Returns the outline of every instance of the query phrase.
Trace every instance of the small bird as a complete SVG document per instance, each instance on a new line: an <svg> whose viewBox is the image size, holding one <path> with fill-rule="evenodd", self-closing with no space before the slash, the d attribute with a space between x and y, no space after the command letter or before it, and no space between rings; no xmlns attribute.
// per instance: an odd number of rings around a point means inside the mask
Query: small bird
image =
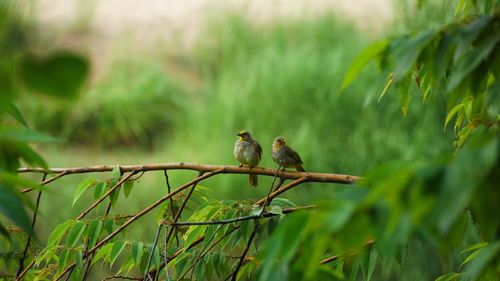
<svg viewBox="0 0 500 281"><path fill-rule="evenodd" d="M281 166L285 168L294 168L300 172L305 172L302 160L298 153L286 144L284 137L278 136L274 141L272 147L272 156L273 160Z"/></svg>
<svg viewBox="0 0 500 281"><path fill-rule="evenodd" d="M234 155L236 160L240 162L240 167L244 165L250 166L250 168L254 167L258 165L261 159L262 153L262 149L259 143L252 138L251 134L247 131L243 130L236 135L240 137L236 142L234 148ZM256 187L258 183L258 179L256 174L249 174L249 184Z"/></svg>

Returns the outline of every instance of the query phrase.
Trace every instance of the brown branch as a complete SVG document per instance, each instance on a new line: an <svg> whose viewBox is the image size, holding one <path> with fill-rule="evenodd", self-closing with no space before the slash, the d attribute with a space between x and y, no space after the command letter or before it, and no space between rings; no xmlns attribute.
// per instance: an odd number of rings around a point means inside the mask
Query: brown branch
<svg viewBox="0 0 500 281"><path fill-rule="evenodd" d="M154 203L149 206L138 213L102 240L100 242L87 252L87 255L84 255L83 259L85 259L94 252L98 249L103 246L132 223L167 200L171 197L194 184L205 179L217 174L223 172L223 169L219 169L205 174L194 179L161 198ZM64 275L74 268L76 264L72 263L61 273L55 278L56 281L61 279Z"/></svg>
<svg viewBox="0 0 500 281"><path fill-rule="evenodd" d="M293 187L298 185L304 182L309 180L308 178L304 177L300 178L299 178L289 183L275 191L270 194L268 198L271 199L272 199L278 196L284 192L292 188ZM254 204L258 205L262 205L263 204L268 200L266 196L265 198L263 198L254 203Z"/></svg>
<svg viewBox="0 0 500 281"><path fill-rule="evenodd" d="M36 222L38 212L42 193L41 189L37 195L36 204L34 212L32 221L31 230L28 236L27 242L26 243L25 248L19 262L19 268L16 274L16 277L20 275L23 269L24 263L31 241L32 237L34 233L34 229ZM42 183L45 182L47 175L45 172L42 177Z"/></svg>
<svg viewBox="0 0 500 281"><path fill-rule="evenodd" d="M111 280L113 279L117 279L134 280L142 280L142 278L140 277L132 277L117 275L112 275L114 276L109 276L102 279L101 281Z"/></svg>
<svg viewBox="0 0 500 281"><path fill-rule="evenodd" d="M238 273L245 259L246 255L248 252L255 236L257 232L258 227L259 227L258 221L255 221L253 229L251 234L249 238L246 246L243 252L240 257L236 268L234 271L226 280L227 280L230 276L232 281L236 281Z"/></svg>
<svg viewBox="0 0 500 281"><path fill-rule="evenodd" d="M42 181L41 185L45 185L54 181L62 177L63 176L69 174L65 171L64 171L62 172L61 172L55 176L49 179L45 180ZM26 188L21 190L21 193L26 193L31 191L35 189L32 188ZM44 173L44 175L47 175L47 173Z"/></svg>
<svg viewBox="0 0 500 281"><path fill-rule="evenodd" d="M326 264L337 260L340 257L337 255L335 255L324 259L320 261L320 264ZM372 246L375 242L375 240L370 240L365 243L364 248L368 248ZM351 251L347 254L349 255L353 255L355 252L356 251Z"/></svg>
<svg viewBox="0 0 500 281"><path fill-rule="evenodd" d="M76 219L76 220L80 220L87 214L103 201L114 191L130 178L135 174L138 172L136 171L131 171L128 175L122 178L112 187L104 194L98 199L88 208L79 215Z"/></svg>
<svg viewBox="0 0 500 281"><path fill-rule="evenodd" d="M195 170L201 172L211 172L223 169L221 173L232 174L254 174L270 176L277 176L287 179L297 179L306 177L307 181L316 182L329 182L345 184L352 184L361 178L357 176L339 174L323 173L280 171L273 169L257 167L247 167L216 165L210 165L187 163L181 162L179 163L161 163L138 165L130 165L120 166L121 172L128 172L135 171L139 172L144 171L173 170ZM18 169L19 173L35 172L46 173L60 173L64 172L67 174L102 172L112 171L116 166L104 165L106 166L93 166L66 168L54 168L48 169L27 167Z"/></svg>
<svg viewBox="0 0 500 281"><path fill-rule="evenodd" d="M183 201L181 206L180 207L177 211L173 220L174 223L178 221L188 201L195 189L197 185L197 181L196 183L194 183L186 196ZM169 241L171 237L174 232L175 227L171 227L167 235L167 242ZM199 172L199 177L203 175L203 172Z"/></svg>

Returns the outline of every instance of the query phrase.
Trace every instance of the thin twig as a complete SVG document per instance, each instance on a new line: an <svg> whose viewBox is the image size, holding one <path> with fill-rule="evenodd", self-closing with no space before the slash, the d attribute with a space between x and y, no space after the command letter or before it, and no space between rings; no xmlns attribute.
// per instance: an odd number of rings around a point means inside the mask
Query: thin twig
<svg viewBox="0 0 500 281"><path fill-rule="evenodd" d="M331 256L320 261L320 264L326 264L335 261L339 258L339 255L333 255L335 256ZM364 244L363 248L368 248L372 246L375 242L375 240L369 240ZM357 250L353 250L349 252L348 251L347 255L352 255L357 252L355 251Z"/></svg>
<svg viewBox="0 0 500 281"><path fill-rule="evenodd" d="M114 276L109 276L102 279L101 281L105 281L114 279L118 279L133 280L142 280L142 278L140 277L132 277L117 275L112 275Z"/></svg>
<svg viewBox="0 0 500 281"><path fill-rule="evenodd" d="M180 162L182 163L161 163L155 164L133 165L120 166L121 171L126 172L137 171L135 172L147 171L170 170L194 170L202 172L212 172L222 169L223 173L232 174L254 174L270 176L275 176L277 170L268 168L254 167L250 168L245 166L241 167L237 166L209 165L188 163ZM315 182L329 182L347 184L352 184L361 178L357 176L348 175L325 173L297 172L293 171L279 171L277 176L287 179L297 179L306 177L308 181ZM18 169L19 173L35 172L46 173L58 173L65 172L69 174L100 172L112 171L117 166L96 166L65 168L55 168L47 169L26 167Z"/></svg>
<svg viewBox="0 0 500 281"><path fill-rule="evenodd" d="M170 223L166 222L163 224L170 225L182 226L203 225L222 225L247 220L257 219L260 217L272 217L280 214L266 212L261 215L260 214L254 215L243 216L230 219L213 221L182 222ZM308 206L292 208L284 209L282 210L283 214L291 213L299 210L310 209L316 207L313 205L308 205Z"/></svg>
<svg viewBox="0 0 500 281"><path fill-rule="evenodd" d="M131 171L128 175L122 178L104 194L98 199L88 208L79 215L76 219L76 220L80 220L87 214L91 211L103 201L114 191L130 178L135 174L138 172L136 171Z"/></svg>
<svg viewBox="0 0 500 281"><path fill-rule="evenodd" d="M180 207L177 211L173 220L173 222L177 222L180 218L185 207L190 197L194 191L197 185L197 182L193 184L191 190L190 188L189 192L184 199L181 206ZM173 233L173 229L175 228L170 228L167 239L167 241L170 241L171 236ZM199 177L200 177L204 174L203 172L199 172L198 178Z"/></svg>
<svg viewBox="0 0 500 281"><path fill-rule="evenodd" d="M159 224L157 229L153 245L152 244L152 249L149 257L147 266L146 270L147 274L145 275L143 280L145 281L146 279L151 280L151 276L149 275L149 271L156 247L161 229L162 228L162 224Z"/></svg>
<svg viewBox="0 0 500 281"><path fill-rule="evenodd" d="M165 242L164 249L164 256L165 260L164 265L165 270L166 278L167 281L170 281L168 270L168 253L167 249L168 243L167 236L168 238L168 227L166 224L165 229L165 239L164 244Z"/></svg>
<svg viewBox="0 0 500 281"><path fill-rule="evenodd" d="M84 259L88 258L88 256L96 251L103 246L132 223L140 218L144 215L152 210L176 194L187 188L193 184L220 173L223 172L223 169L219 169L205 174L202 176L196 178L185 184L168 194L158 200L154 203L149 206L138 213L133 217L127 221L113 232L106 237L100 242L88 251L88 255L86 255L82 258ZM67 266L65 270L58 275L55 279L56 281L61 279L65 274L75 266L75 263L70 264L72 265Z"/></svg>
<svg viewBox="0 0 500 281"><path fill-rule="evenodd" d="M168 170L163 170L168 192L169 194L171 191L171 186L169 181L169 177L167 171ZM172 196L169 201L170 201L170 206L173 218L174 217L176 216L176 212L175 212L173 203L174 203ZM179 246L179 241L177 228L175 226L173 230L174 232L176 241L176 245ZM167 239L166 237L167 244L170 237L170 236L167 231Z"/></svg>
<svg viewBox="0 0 500 281"><path fill-rule="evenodd" d="M236 230L240 228L240 226L237 226L227 232L222 236L218 239L200 255L197 258L193 264L187 269L183 275L178 278L180 281L184 275L192 269L194 270L194 268L193 268L199 260L200 260L214 247L218 244L224 239L230 235ZM211 238L213 238L215 234L215 233L219 230L215 231Z"/></svg>
<svg viewBox="0 0 500 281"><path fill-rule="evenodd" d="M192 268L189 280L193 280L193 278L192 278L198 262L202 257L203 252L205 251L205 247L209 245L218 232L222 227L222 225L218 225L217 229L214 231L207 241L204 248L201 249L199 254L190 268ZM185 274L184 274L178 279L182 279L182 278ZM187 272L186 270L186 274L189 271L189 268ZM204 258L204 255L203 256Z"/></svg>
<svg viewBox="0 0 500 281"><path fill-rule="evenodd" d="M308 180L306 177L304 177L295 180L289 183L275 191L270 194L269 198L272 199L295 186L296 186ZM263 198L254 203L254 204L258 205L262 205L266 202L266 198Z"/></svg>
<svg viewBox="0 0 500 281"><path fill-rule="evenodd" d="M32 236L34 232L34 228L36 223L37 216L40 202L42 193L41 189L37 195L36 203L34 212L31 226L31 230L28 236L27 242L21 258L19 262L19 268L17 272L16 277L20 275L22 271L24 264L25 259L29 248ZM48 174L44 173L42 177L42 183L44 182Z"/></svg>
<svg viewBox="0 0 500 281"><path fill-rule="evenodd" d="M45 185L54 181L62 177L63 176L68 174L68 172L66 171L62 171L55 176L49 179L45 180L42 181L41 185ZM31 191L35 189L31 188L27 188L22 190L21 189L21 193L26 193ZM45 172L42 173L45 175L46 178L47 173Z"/></svg>
<svg viewBox="0 0 500 281"><path fill-rule="evenodd" d="M248 252L255 236L257 232L259 225L259 224L258 220L255 220L254 226L251 234L249 238L246 246L243 252L240 257L236 268L234 271L227 279L228 279L230 276L232 281L236 281L237 279L237 275L245 259L246 255Z"/></svg>

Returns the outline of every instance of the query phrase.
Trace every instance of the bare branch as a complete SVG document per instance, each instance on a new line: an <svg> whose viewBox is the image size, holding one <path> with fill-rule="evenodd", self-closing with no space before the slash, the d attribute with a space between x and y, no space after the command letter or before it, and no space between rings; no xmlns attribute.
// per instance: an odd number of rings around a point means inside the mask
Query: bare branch
<svg viewBox="0 0 500 281"><path fill-rule="evenodd" d="M222 169L221 173L232 174L254 174L270 176L277 176L287 179L293 179L306 178L307 181L316 182L331 182L345 184L352 184L361 178L357 176L337 174L325 173L299 172L285 171L277 171L274 169L255 167L251 168L247 167L197 164L180 162L181 163L162 163L138 165L132 165L120 166L121 172L128 172L135 171L139 172L144 171L173 170L195 170L201 172L212 172ZM19 173L35 172L46 173L56 173L75 174L82 173L105 172L112 171L115 166L107 165L103 166L93 166L66 168L54 168L48 169L27 167L18 169Z"/></svg>

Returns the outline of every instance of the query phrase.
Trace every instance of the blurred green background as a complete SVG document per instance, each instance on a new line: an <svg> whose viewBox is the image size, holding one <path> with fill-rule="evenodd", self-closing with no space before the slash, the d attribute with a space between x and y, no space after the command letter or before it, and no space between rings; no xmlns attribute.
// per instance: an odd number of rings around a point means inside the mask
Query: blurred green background
<svg viewBox="0 0 500 281"><path fill-rule="evenodd" d="M102 13L99 1L78 2L75 15L64 28L50 25L50 20L43 20L48 6L40 4L27 5L28 21L26 25L38 35L32 39L40 49L71 48L89 55L93 68L92 78L77 97L69 100L58 100L46 97L21 96L17 103L29 123L37 129L61 138L63 142L36 147L52 168L88 165L119 165L161 162L187 162L228 165L237 165L232 154L237 131L248 129L264 148L262 167L276 168L270 156L272 140L279 135L285 136L289 143L302 156L306 171L362 175L378 165L392 160L419 161L451 149L452 132L442 130L445 113L444 103L431 100L411 103L406 119L401 113L399 96L386 96L379 102L384 74L379 73L372 64L353 85L341 94L340 85L346 69L360 50L375 39L445 22L451 18L454 1L425 1L385 2L390 9L387 14L366 18L336 11L334 5L325 5L324 11L294 16L272 16L262 21L244 9L208 9L199 20L200 33L187 46L179 38L184 34L182 28L165 40L161 40L146 47L125 32L116 37L113 47L100 52L92 43L98 43L106 26L95 26L95 21ZM76 216L93 199L81 200L72 208L72 196L79 182L88 176L73 175L50 184L41 207L41 216L52 218L40 230L41 238L65 219ZM250 188L245 175L222 175L202 183L211 189L213 198L254 199L264 196L272 179L261 177L258 189ZM163 175L159 172L144 175L135 185L131 197L118 201L118 208L128 213L144 208L166 191ZM283 195L299 204L309 204L320 198L332 198L340 186L331 184L306 184ZM153 239L155 215L149 215L138 223L146 227L133 227L137 233ZM170 175L173 185L179 185L194 176L195 172L171 171ZM366 0L365 6L351 9L373 9ZM417 2L424 5L424 9L416 10ZM111 175L91 175L104 178ZM135 19L131 11L131 23Z"/></svg>

